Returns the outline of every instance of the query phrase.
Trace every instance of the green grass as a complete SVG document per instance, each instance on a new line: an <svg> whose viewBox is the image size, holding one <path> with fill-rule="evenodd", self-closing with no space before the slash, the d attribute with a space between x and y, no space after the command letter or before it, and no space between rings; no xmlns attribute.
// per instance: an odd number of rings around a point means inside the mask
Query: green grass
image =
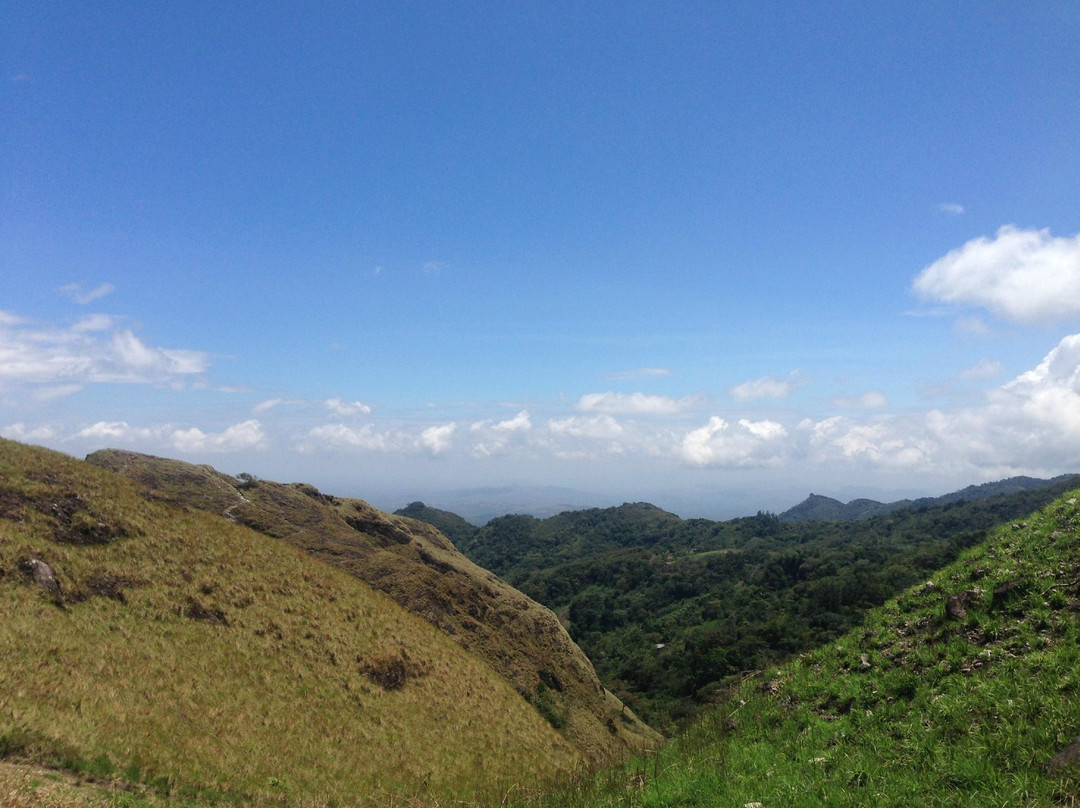
<svg viewBox="0 0 1080 808"><path fill-rule="evenodd" d="M746 805L779 806L1074 806L1080 804L1080 771L1048 774L1045 764L1080 732L1080 513L1074 493L1019 525L1000 528L990 540L933 578L933 585L916 587L870 614L864 625L838 641L788 664L750 677L717 709L658 753L595 778L582 778L571 788L522 804L576 808ZM944 607L946 595L972 591L965 619L946 619ZM995 598L995 587L1011 590Z"/></svg>

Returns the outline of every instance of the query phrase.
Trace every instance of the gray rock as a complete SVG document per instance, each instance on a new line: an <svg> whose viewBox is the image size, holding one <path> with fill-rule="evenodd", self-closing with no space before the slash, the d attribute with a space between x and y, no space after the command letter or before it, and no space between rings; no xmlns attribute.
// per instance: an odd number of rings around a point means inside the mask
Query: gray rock
<svg viewBox="0 0 1080 808"><path fill-rule="evenodd" d="M51 596L54 601L59 604L63 604L63 596L60 584L56 578L52 569L47 563L38 558L30 558L20 561L19 567L26 575L31 575L36 583Z"/></svg>

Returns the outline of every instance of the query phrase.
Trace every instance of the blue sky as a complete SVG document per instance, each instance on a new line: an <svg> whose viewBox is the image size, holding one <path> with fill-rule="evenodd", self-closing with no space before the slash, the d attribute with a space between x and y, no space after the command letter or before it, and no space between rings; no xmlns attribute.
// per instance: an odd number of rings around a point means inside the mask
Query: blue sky
<svg viewBox="0 0 1080 808"><path fill-rule="evenodd" d="M1011 474L1080 471L1080 19L1075 3L390 3L9 3L0 15L0 434L77 454L115 445L363 496L387 508L464 486L562 484L607 498L676 503L688 515L785 507L804 494L868 490L934 493Z"/></svg>

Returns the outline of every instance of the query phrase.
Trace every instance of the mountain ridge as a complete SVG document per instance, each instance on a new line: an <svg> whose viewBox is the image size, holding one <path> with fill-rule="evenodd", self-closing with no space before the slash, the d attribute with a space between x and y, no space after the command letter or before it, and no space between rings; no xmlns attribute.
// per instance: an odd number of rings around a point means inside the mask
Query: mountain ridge
<svg viewBox="0 0 1080 808"><path fill-rule="evenodd" d="M1058 484L1074 478L1080 481L1080 474L1063 474L1047 479L1024 476L1016 476L982 484L974 484L940 496L898 500L886 503L866 498L858 498L845 503L833 498L812 493L802 502L779 514L781 521L801 521L813 519L850 521L865 519L902 509L928 507L956 502L989 498L1003 493L1036 490Z"/></svg>

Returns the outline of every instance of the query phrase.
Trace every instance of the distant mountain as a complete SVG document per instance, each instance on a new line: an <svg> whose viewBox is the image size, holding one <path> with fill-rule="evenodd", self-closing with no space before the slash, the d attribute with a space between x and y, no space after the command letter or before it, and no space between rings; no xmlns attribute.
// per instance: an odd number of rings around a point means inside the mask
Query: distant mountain
<svg viewBox="0 0 1080 808"><path fill-rule="evenodd" d="M618 498L557 486L508 485L432 492L423 496L424 502L433 507L458 515L474 525L483 525L492 519L507 514L526 514L543 518L567 511L619 502Z"/></svg>
<svg viewBox="0 0 1080 808"><path fill-rule="evenodd" d="M1035 491L1074 479L1080 481L1080 475L1065 474L1049 479L1043 479L1021 476L979 485L972 485L960 490L937 497L926 497L915 499L906 499L885 503L865 498L852 500L846 504L832 498L815 494L811 494L801 503L780 514L779 518L786 522L819 520L855 521L889 513L906 508L921 508L960 502L969 502L1022 491Z"/></svg>
<svg viewBox="0 0 1080 808"><path fill-rule="evenodd" d="M477 532L479 528L455 513L427 506L423 502L417 501L395 511L394 515L410 518L429 524L437 529L457 545L462 540L468 540Z"/></svg>

